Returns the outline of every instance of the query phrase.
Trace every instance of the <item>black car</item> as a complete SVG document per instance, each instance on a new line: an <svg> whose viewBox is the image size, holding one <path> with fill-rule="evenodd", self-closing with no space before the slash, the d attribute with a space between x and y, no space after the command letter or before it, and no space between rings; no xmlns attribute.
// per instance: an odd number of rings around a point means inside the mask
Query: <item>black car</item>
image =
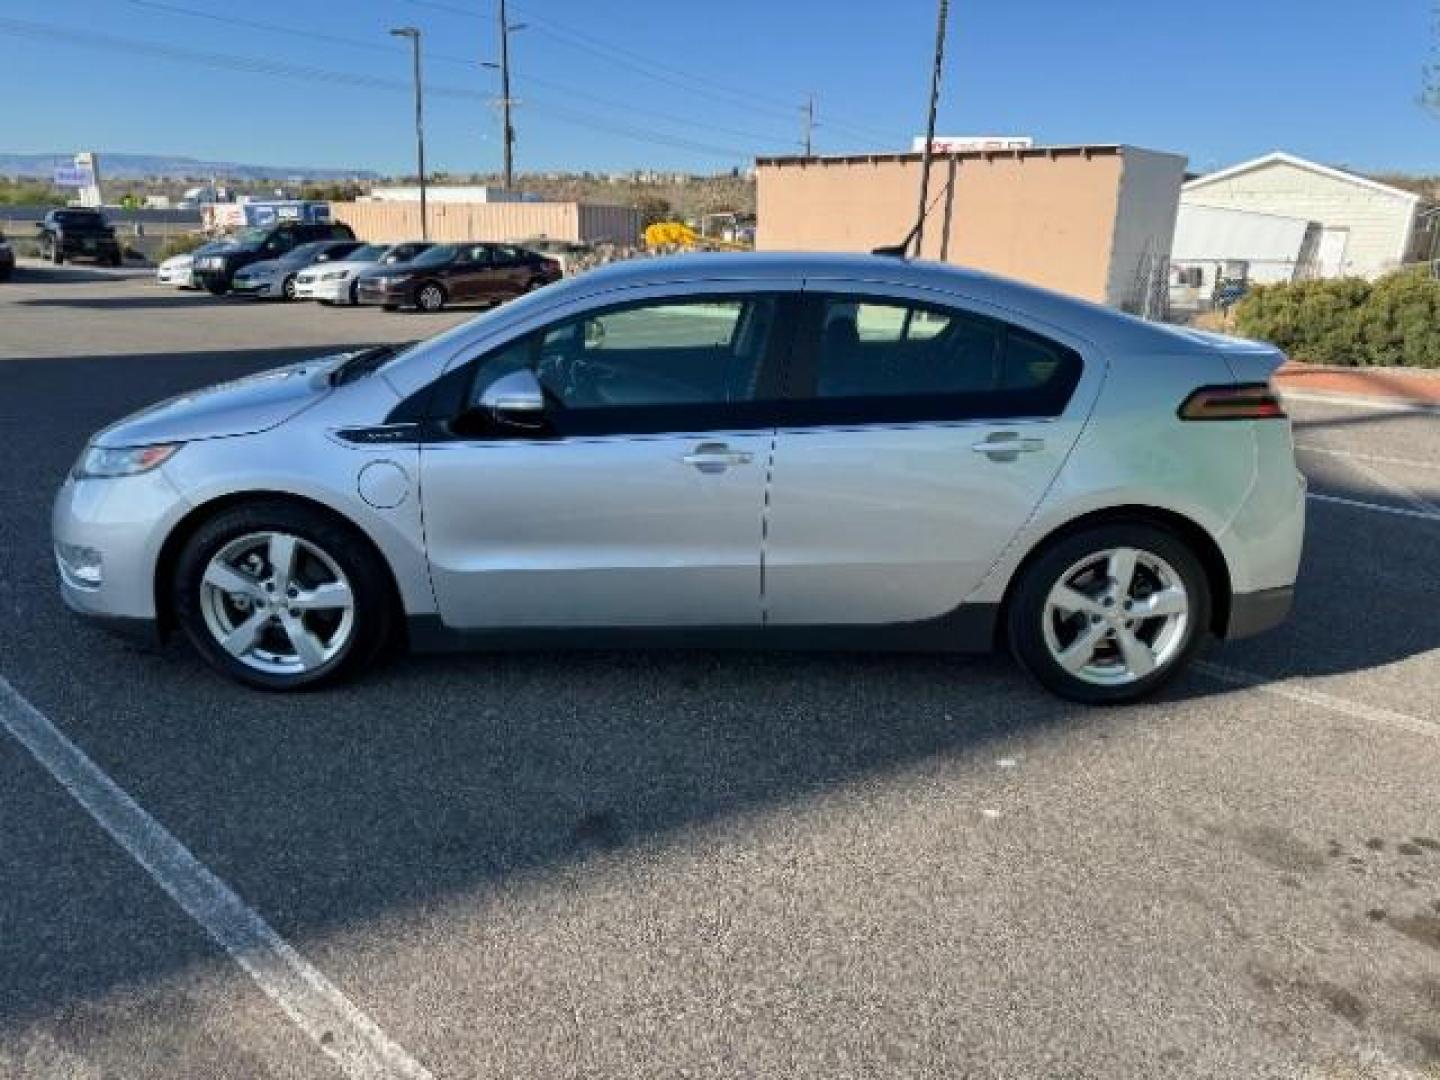
<svg viewBox="0 0 1440 1080"><path fill-rule="evenodd" d="M389 310L410 306L425 311L437 311L452 303L500 303L562 278L561 264L536 252L505 244L468 242L438 244L401 266L377 268L360 276L356 296L360 304L378 304Z"/></svg>
<svg viewBox="0 0 1440 1080"><path fill-rule="evenodd" d="M334 222L285 222L277 225L249 228L238 234L233 245L195 258L192 271L195 284L215 295L222 295L231 289L236 272L241 268L260 261L277 259L304 243L325 240L354 240L354 233L346 224Z"/></svg>
<svg viewBox="0 0 1440 1080"><path fill-rule="evenodd" d="M110 266L120 266L122 262L122 251L113 228L98 210L71 208L49 211L41 222L37 223L37 239L43 257L55 264L61 264L67 259L81 257L93 259Z"/></svg>
<svg viewBox="0 0 1440 1080"><path fill-rule="evenodd" d="M0 232L0 281L8 280L14 271L15 259L13 249L6 238L3 232Z"/></svg>

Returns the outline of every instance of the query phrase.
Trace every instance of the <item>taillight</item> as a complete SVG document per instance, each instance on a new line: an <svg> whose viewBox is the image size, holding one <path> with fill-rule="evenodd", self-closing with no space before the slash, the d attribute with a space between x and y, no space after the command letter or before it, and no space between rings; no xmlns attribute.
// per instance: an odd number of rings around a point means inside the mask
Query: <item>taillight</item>
<svg viewBox="0 0 1440 1080"><path fill-rule="evenodd" d="M1180 406L1178 413L1181 420L1210 421L1282 419L1286 416L1280 397L1270 385L1262 383L1203 387L1190 394Z"/></svg>

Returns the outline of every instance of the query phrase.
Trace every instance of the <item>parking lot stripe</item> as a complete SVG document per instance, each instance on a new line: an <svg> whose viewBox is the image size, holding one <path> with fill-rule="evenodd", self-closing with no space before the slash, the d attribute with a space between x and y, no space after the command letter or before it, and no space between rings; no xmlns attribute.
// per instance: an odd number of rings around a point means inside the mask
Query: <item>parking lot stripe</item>
<svg viewBox="0 0 1440 1080"><path fill-rule="evenodd" d="M1436 522L1440 522L1440 514L1420 510L1389 506L1338 496L1309 492L1306 497L1310 500L1365 510Z"/></svg>
<svg viewBox="0 0 1440 1080"><path fill-rule="evenodd" d="M1206 661L1197 661L1194 666L1198 672L1223 682L1255 689L1276 696L1322 708L1354 718L1395 728L1430 738L1440 739L1440 722L1427 720L1379 707L1351 701L1296 685L1291 681L1280 680Z"/></svg>
<svg viewBox="0 0 1440 1080"><path fill-rule="evenodd" d="M195 920L322 1051L355 1080L432 1080L429 1072L388 1036L184 846L4 679L0 676L0 723L191 918Z"/></svg>
<svg viewBox="0 0 1440 1080"><path fill-rule="evenodd" d="M1357 461L1433 470L1440 470L1440 462L1409 458L1400 458L1338 450L1307 443L1296 443L1296 450L1305 453L1313 453L1338 457Z"/></svg>
<svg viewBox="0 0 1440 1080"><path fill-rule="evenodd" d="M1282 386L1281 393L1282 399L1323 404L1403 413L1407 412L1429 414L1440 412L1440 407L1432 404L1414 402L1404 398L1362 397L1355 395L1329 394L1304 391L1285 390ZM1303 425L1304 419L1300 418Z"/></svg>

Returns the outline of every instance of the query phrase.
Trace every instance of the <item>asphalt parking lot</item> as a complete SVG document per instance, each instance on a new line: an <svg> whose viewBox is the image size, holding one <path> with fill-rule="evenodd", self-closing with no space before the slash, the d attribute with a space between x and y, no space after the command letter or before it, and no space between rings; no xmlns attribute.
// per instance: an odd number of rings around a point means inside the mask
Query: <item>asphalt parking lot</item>
<svg viewBox="0 0 1440 1080"><path fill-rule="evenodd" d="M162 396L335 347L424 336L464 319L231 301L157 288L132 272L27 269L0 290L0 641L0 712L34 708L255 914L314 980L293 990L331 1003L334 1029L307 1022L242 934L226 950L0 724L0 1077L871 1077L1440 1077L1440 414L1340 402L1292 401L1301 462L1314 494L1297 610L1286 627L1258 639L1219 646L1157 702L1091 711L1045 697L1004 658L706 653L507 654L402 659L325 695L263 696L219 680L179 645L145 650L77 623L62 610L48 544L49 500L91 430Z"/></svg>

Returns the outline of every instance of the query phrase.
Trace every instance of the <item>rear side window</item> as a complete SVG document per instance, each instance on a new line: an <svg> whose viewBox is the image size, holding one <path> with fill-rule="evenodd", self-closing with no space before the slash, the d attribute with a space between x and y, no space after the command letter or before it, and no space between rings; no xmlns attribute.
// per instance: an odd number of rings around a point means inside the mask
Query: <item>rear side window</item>
<svg viewBox="0 0 1440 1080"><path fill-rule="evenodd" d="M1003 322L960 310L896 301L830 296L821 299L818 346L815 350L813 395L827 421L860 422L1054 416L1063 411L1079 378L1082 362L1075 350Z"/></svg>

